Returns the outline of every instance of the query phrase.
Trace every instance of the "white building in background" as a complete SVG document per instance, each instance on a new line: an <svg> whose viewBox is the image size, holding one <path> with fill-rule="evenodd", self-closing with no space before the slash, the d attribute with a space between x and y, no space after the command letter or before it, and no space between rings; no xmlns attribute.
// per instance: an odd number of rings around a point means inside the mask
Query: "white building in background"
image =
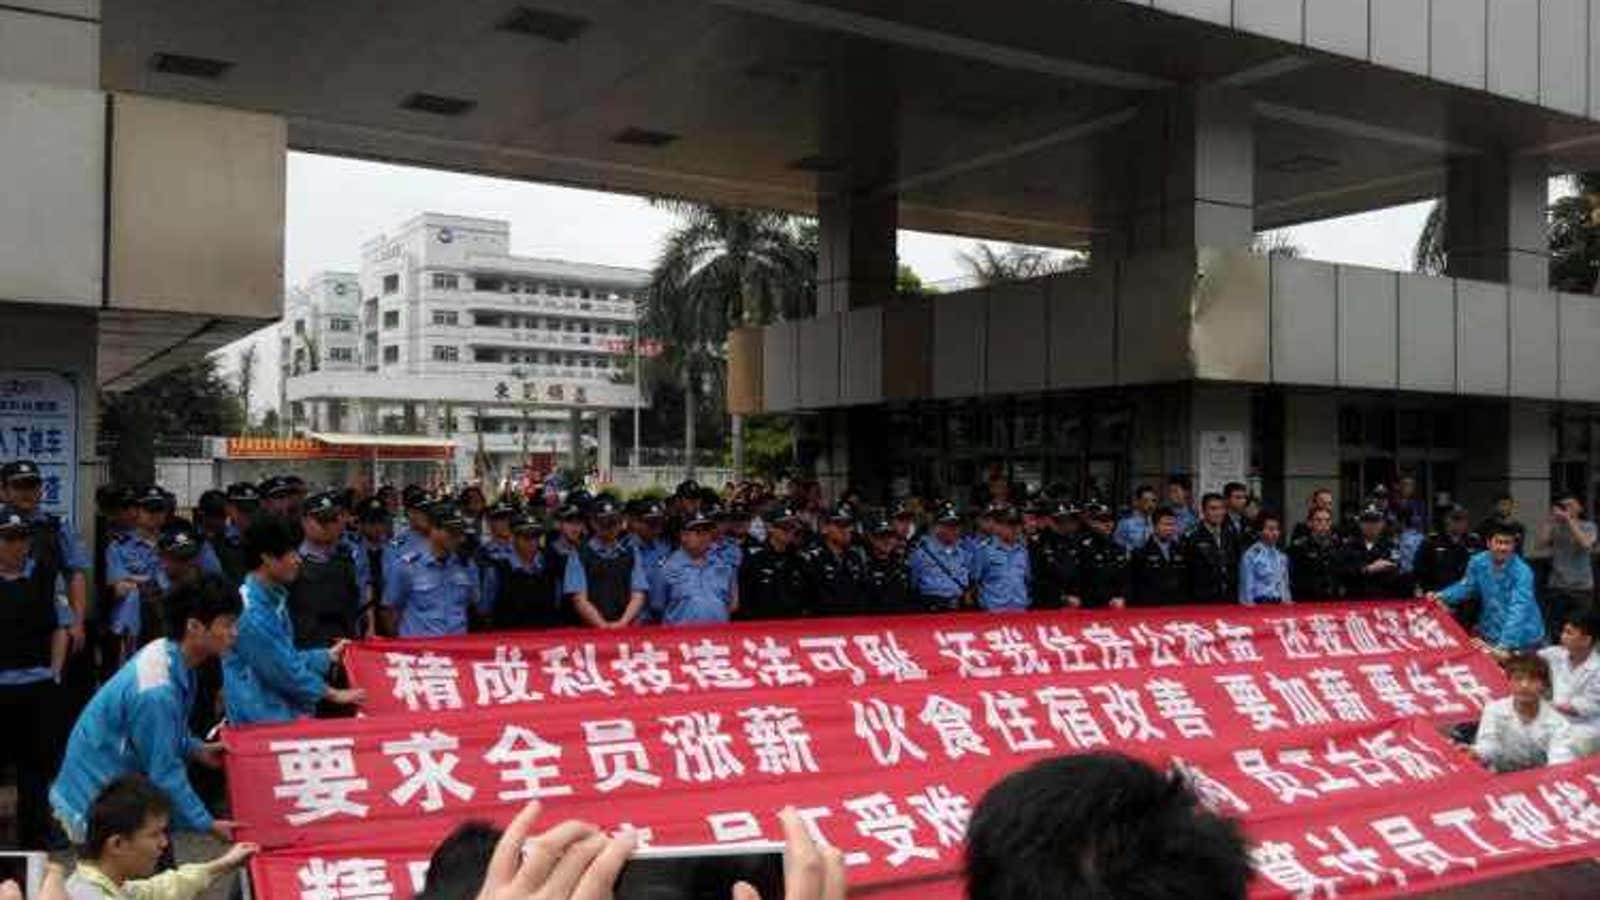
<svg viewBox="0 0 1600 900"><path fill-rule="evenodd" d="M457 477L466 477L486 461L490 476L508 475L532 454L570 458L576 434L581 448L598 447L601 471L610 469L610 419L596 411L633 408L641 400L629 373L639 300L650 276L642 270L511 255L507 221L425 213L364 244L359 274L323 271L289 294L279 336L283 409L287 426L296 433L425 434L453 438L457 447Z"/></svg>

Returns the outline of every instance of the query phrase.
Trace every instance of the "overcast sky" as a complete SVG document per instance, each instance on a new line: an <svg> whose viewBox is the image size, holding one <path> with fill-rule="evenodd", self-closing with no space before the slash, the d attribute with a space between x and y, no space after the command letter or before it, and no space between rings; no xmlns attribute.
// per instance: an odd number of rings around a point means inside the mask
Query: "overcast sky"
<svg viewBox="0 0 1600 900"><path fill-rule="evenodd" d="M636 197L292 152L287 165L286 282L297 285L319 270L357 271L361 243L423 211L509 219L512 253L649 269L674 217ZM1309 258L1408 270L1411 251L1429 204L1416 204L1287 230ZM966 274L956 254L974 243L970 240L903 230L899 239L898 255L928 283L954 279ZM246 341L259 341L261 358L257 396L262 406L276 401L276 345L257 334L227 349L227 366Z"/></svg>

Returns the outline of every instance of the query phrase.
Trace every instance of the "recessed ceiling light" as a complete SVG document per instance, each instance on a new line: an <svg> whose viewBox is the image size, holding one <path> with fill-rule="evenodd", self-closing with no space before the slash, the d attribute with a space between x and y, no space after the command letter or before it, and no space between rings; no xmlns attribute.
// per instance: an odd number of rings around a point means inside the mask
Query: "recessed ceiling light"
<svg viewBox="0 0 1600 900"><path fill-rule="evenodd" d="M588 20L564 14L524 6L516 8L497 26L498 30L533 36L559 43L566 43L580 36L591 24Z"/></svg>
<svg viewBox="0 0 1600 900"><path fill-rule="evenodd" d="M221 60L190 55L169 53L156 53L151 61L151 68L160 73L214 80L219 79L233 67L234 63Z"/></svg>
<svg viewBox="0 0 1600 900"><path fill-rule="evenodd" d="M459 116L473 109L477 105L477 101L418 92L411 94L400 103L401 108L443 116Z"/></svg>
<svg viewBox="0 0 1600 900"><path fill-rule="evenodd" d="M635 127L629 127L613 136L612 140L617 143L638 146L657 148L665 146L679 140L679 135L666 132Z"/></svg>

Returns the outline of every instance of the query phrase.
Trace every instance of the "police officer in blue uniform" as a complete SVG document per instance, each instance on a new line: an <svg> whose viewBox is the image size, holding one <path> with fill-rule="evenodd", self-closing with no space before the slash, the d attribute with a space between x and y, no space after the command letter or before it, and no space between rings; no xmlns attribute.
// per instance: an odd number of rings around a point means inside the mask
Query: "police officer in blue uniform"
<svg viewBox="0 0 1600 900"><path fill-rule="evenodd" d="M0 504L0 715L13 728L0 753L0 764L13 761L17 770L17 834L19 846L29 849L45 849L49 835L47 789L59 758L59 679L66 660L70 628L74 620L69 607L57 598L55 578L33 558L29 539L53 541L57 536L40 531L15 507Z"/></svg>
<svg viewBox="0 0 1600 900"><path fill-rule="evenodd" d="M31 557L42 578L58 583L58 587L65 595L74 619L69 628L69 654L77 654L85 646L89 572L91 560L87 546L80 537L66 522L42 510L43 482L39 466L32 460L15 460L0 467L0 499L17 511L33 528Z"/></svg>
<svg viewBox="0 0 1600 900"><path fill-rule="evenodd" d="M166 516L166 497L159 488L149 487L140 493L133 530L122 535L109 547L105 580L116 602L109 628L121 640L121 656L126 657L144 641L148 628L153 628L159 619L155 616L161 593L156 578L160 568L158 543Z"/></svg>
<svg viewBox="0 0 1600 900"><path fill-rule="evenodd" d="M962 518L958 509L952 504L947 503L940 506L935 514L931 533L922 536L914 544L909 556L912 587L919 596L923 607L932 611L948 611L971 605L973 598L973 558L970 548L962 539L961 529Z"/></svg>
<svg viewBox="0 0 1600 900"><path fill-rule="evenodd" d="M630 501L626 506L628 533L624 539L639 557L647 573L673 552L673 548L664 536L665 514L664 506L658 501L645 499Z"/></svg>
<svg viewBox="0 0 1600 900"><path fill-rule="evenodd" d="M650 574L649 604L653 620L669 625L690 624L715 624L728 622L738 606L738 594L732 571L710 558L709 551L717 527L714 518L697 511L683 519L679 537L680 547Z"/></svg>
<svg viewBox="0 0 1600 900"><path fill-rule="evenodd" d="M241 584L251 567L243 546L243 532L260 512L260 495L256 486L248 482L237 482L227 486L225 490L225 508L227 520L220 539L214 548L220 564L224 578L235 587Z"/></svg>
<svg viewBox="0 0 1600 900"><path fill-rule="evenodd" d="M428 511L429 503L426 492L416 485L408 485L400 492L405 513L405 520L396 530L385 553L382 567L383 577L388 580L396 563L401 557L419 552L427 545L431 528Z"/></svg>
<svg viewBox="0 0 1600 900"><path fill-rule="evenodd" d="M623 628L633 624L644 609L649 583L643 563L629 545L621 540L623 526L621 509L610 497L596 500L591 510L593 534L579 546L575 557L569 559L563 574L562 592L569 600L580 621L591 627L605 629Z"/></svg>
<svg viewBox="0 0 1600 900"><path fill-rule="evenodd" d="M443 501L427 506L428 532L425 545L399 557L387 575L382 605L390 632L403 637L425 637L467 634L470 610L486 612L487 607L482 598L482 587L475 563L460 552L466 526L453 504Z"/></svg>
<svg viewBox="0 0 1600 900"><path fill-rule="evenodd" d="M979 608L989 612L1012 612L1026 610L1031 602L1032 573L1028 549L1020 534L1023 518L1021 511L1008 505L992 510L992 535L978 546L974 569Z"/></svg>

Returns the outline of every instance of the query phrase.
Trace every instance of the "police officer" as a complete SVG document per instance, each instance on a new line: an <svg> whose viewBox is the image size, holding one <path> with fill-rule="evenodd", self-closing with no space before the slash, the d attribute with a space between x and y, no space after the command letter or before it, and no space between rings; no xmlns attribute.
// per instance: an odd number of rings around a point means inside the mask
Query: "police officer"
<svg viewBox="0 0 1600 900"><path fill-rule="evenodd" d="M971 605L976 600L973 588L973 558L961 535L962 516L954 505L946 503L940 506L935 514L931 533L923 536L914 543L909 555L912 587L919 596L921 607L933 611L948 611Z"/></svg>
<svg viewBox="0 0 1600 900"><path fill-rule="evenodd" d="M1241 553L1235 546L1234 530L1227 527L1228 515L1225 502L1221 494L1207 493L1201 499L1201 521L1184 536L1184 550L1189 566L1189 600L1193 603L1236 603L1237 579L1237 561Z"/></svg>
<svg viewBox="0 0 1600 900"><path fill-rule="evenodd" d="M267 514L276 516L288 521L296 521L298 517L298 500L302 483L288 475L274 475L262 480L258 488L262 501L262 508Z"/></svg>
<svg viewBox="0 0 1600 900"><path fill-rule="evenodd" d="M386 577L382 606L389 631L402 637L422 637L459 635L467 633L469 612L475 609L485 612L480 581L475 563L460 553L466 524L452 504L442 501L425 507L428 531L423 547L400 556Z"/></svg>
<svg viewBox="0 0 1600 900"><path fill-rule="evenodd" d="M1179 529L1180 521L1177 511L1170 507L1162 507L1153 514L1153 532L1146 542L1130 557L1130 579L1129 604L1135 607L1150 607L1168 605L1185 605L1188 601L1188 562Z"/></svg>
<svg viewBox="0 0 1600 900"><path fill-rule="evenodd" d="M854 544L855 510L850 504L841 501L826 513L821 523L821 540L802 551L802 559L808 582L809 613L821 616L849 615L861 611L866 605L861 595L865 562L861 549Z"/></svg>
<svg viewBox="0 0 1600 900"><path fill-rule="evenodd" d="M742 563L743 549L749 537L752 518L750 511L743 503L733 502L716 510L714 516L718 522L719 532L713 543L712 554L724 565L736 571Z"/></svg>
<svg viewBox="0 0 1600 900"><path fill-rule="evenodd" d="M908 552L919 536L917 508L911 500L901 498L891 505L889 518L897 536L902 552Z"/></svg>
<svg viewBox="0 0 1600 900"><path fill-rule="evenodd" d="M363 569L350 545L342 541L348 515L337 492L327 491L310 496L303 504L301 523L303 538L298 548L301 564L298 577L289 585L288 600L295 646L301 648L329 647L337 642L362 637L363 599L368 590Z"/></svg>
<svg viewBox="0 0 1600 900"><path fill-rule="evenodd" d="M1304 533L1292 541L1288 551L1291 589L1294 597L1300 601L1333 600L1341 596L1340 556L1342 552L1341 540L1333 533L1333 515L1331 507L1314 506L1308 514Z"/></svg>
<svg viewBox="0 0 1600 900"><path fill-rule="evenodd" d="M143 640L146 620L153 626L156 621L155 610L159 603L160 589L156 579L160 564L157 544L166 515L166 498L159 488L150 487L140 492L133 530L122 535L108 550L108 564L105 578L116 603L110 622L110 629L121 641L120 657L127 657Z"/></svg>
<svg viewBox="0 0 1600 900"><path fill-rule="evenodd" d="M555 510L555 528L546 535L544 549L546 567L549 571L558 591L564 586L566 568L570 561L575 558L587 535L586 520L588 511L576 502L570 502L571 494L568 501Z"/></svg>
<svg viewBox="0 0 1600 900"><path fill-rule="evenodd" d="M731 571L710 558L709 550L718 524L709 516L696 511L682 520L679 536L679 548L651 573L649 603L652 619L668 625L726 623L738 607L738 588Z"/></svg>
<svg viewBox="0 0 1600 900"><path fill-rule="evenodd" d="M703 489L694 479L686 479L677 485L669 501L667 509L666 536L670 542L677 543L680 532L689 519L698 516L703 498Z"/></svg>
<svg viewBox="0 0 1600 900"><path fill-rule="evenodd" d="M41 578L55 582L59 580L74 618L69 628L69 653L75 653L84 646L88 593L88 572L91 562L88 549L80 537L65 521L44 511L41 507L44 492L42 475L37 464L30 460L15 460L0 467L0 498L27 521L33 530L30 557Z"/></svg>
<svg viewBox="0 0 1600 900"><path fill-rule="evenodd" d="M634 623L643 610L649 586L646 572L641 561L629 545L621 540L623 526L621 509L611 498L601 498L592 507L593 534L579 546L576 556L568 561L563 578L563 591L582 623L594 628L611 629L626 627Z"/></svg>
<svg viewBox="0 0 1600 900"><path fill-rule="evenodd" d="M59 679L65 663L73 617L69 606L57 599L55 577L37 562L30 547L30 537L46 543L58 539L48 532L39 533L22 511L10 505L0 505L0 713L10 730L0 762L11 761L17 766L17 835L19 846L30 849L45 849L49 832L48 786L58 761Z"/></svg>
<svg viewBox="0 0 1600 900"><path fill-rule="evenodd" d="M673 552L673 548L667 541L663 534L666 516L664 506L657 500L639 499L630 502L626 505L628 532L624 539L639 557L647 573Z"/></svg>
<svg viewBox="0 0 1600 900"><path fill-rule="evenodd" d="M871 516L865 524L866 545L862 574L862 597L864 611L874 614L897 614L924 611L911 588L909 569L905 555L901 548L901 538L892 521L882 516Z"/></svg>
<svg viewBox="0 0 1600 900"><path fill-rule="evenodd" d="M392 517L382 499L375 496L358 502L355 512L356 528L349 541L359 569L364 572L367 589L362 599L362 630L368 634L376 634L375 608L383 593L384 580L383 559L391 537Z"/></svg>
<svg viewBox="0 0 1600 900"><path fill-rule="evenodd" d="M1056 515L1062 511L1062 504L1056 501L1039 501L1031 507L1024 523L1033 577L1032 584L1031 609L1059 609L1064 605L1075 574L1074 555L1056 522Z"/></svg>
<svg viewBox="0 0 1600 900"><path fill-rule="evenodd" d="M483 510L484 532L477 548L478 564L484 568L491 568L496 561L510 557L514 553L512 533L510 523L518 511L517 505L504 496Z"/></svg>
<svg viewBox="0 0 1600 900"><path fill-rule="evenodd" d="M1102 504L1090 503L1083 512L1087 527L1079 540L1076 551L1077 579L1068 600L1069 606L1093 609L1126 607L1128 591L1128 557L1112 535L1116 524L1111 510Z"/></svg>
<svg viewBox="0 0 1600 900"><path fill-rule="evenodd" d="M740 617L748 619L780 619L800 617L808 608L808 582L800 552L800 534L803 524L797 512L784 503L773 508L762 517L767 526L765 539L747 548L739 574Z"/></svg>
<svg viewBox="0 0 1600 900"><path fill-rule="evenodd" d="M204 571L201 560L204 543L191 527L184 525L163 532L157 541L159 564L155 577L158 592L163 602L155 608L150 621L143 622L143 643L166 634L168 629L168 612L166 600L178 588L197 584L208 573Z"/></svg>
<svg viewBox="0 0 1600 900"><path fill-rule="evenodd" d="M1021 537L1022 513L1011 505L998 505L990 510L990 537L977 546L973 570L979 608L991 612L1012 612L1028 609L1032 577L1028 549Z"/></svg>
<svg viewBox="0 0 1600 900"><path fill-rule="evenodd" d="M227 519L220 539L214 547L225 579L234 587L240 585L251 567L243 546L243 534L248 525L260 513L260 495L256 486L248 482L237 482L227 486L225 490L225 510Z"/></svg>
<svg viewBox="0 0 1600 900"><path fill-rule="evenodd" d="M509 521L513 550L511 555L495 559L493 573L486 581L489 592L489 621L494 629L538 629L570 626L576 622L570 607L564 603L558 585L554 583L541 546L544 530L542 523L530 513L518 511Z"/></svg>
<svg viewBox="0 0 1600 900"><path fill-rule="evenodd" d="M1394 599L1412 596L1410 577L1401 571L1398 545L1386 534L1386 514L1382 507L1373 504L1362 511L1359 518L1359 533L1344 542L1339 566L1344 596L1350 599Z"/></svg>
<svg viewBox="0 0 1600 900"><path fill-rule="evenodd" d="M1482 537L1472 530L1467 509L1454 504L1446 513L1443 530L1430 536L1419 549L1414 561L1415 593L1419 596L1440 591L1464 579L1471 556L1486 549ZM1479 601L1474 598L1452 607L1452 612L1470 633L1477 622Z"/></svg>

